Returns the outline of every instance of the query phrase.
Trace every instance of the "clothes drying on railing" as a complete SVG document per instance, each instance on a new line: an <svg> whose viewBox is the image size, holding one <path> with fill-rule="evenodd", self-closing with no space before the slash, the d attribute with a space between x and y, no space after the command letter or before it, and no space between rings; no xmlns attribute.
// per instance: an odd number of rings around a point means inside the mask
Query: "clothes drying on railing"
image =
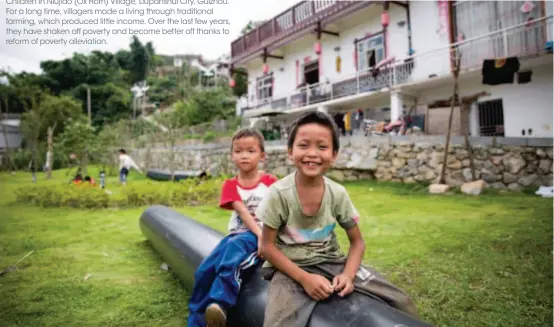
<svg viewBox="0 0 554 327"><path fill-rule="evenodd" d="M507 57L509 58L495 59L485 59L483 63L482 72L483 79L482 80L482 84L489 85L512 84L514 81L514 77L515 73L519 71L520 65L518 57Z"/></svg>

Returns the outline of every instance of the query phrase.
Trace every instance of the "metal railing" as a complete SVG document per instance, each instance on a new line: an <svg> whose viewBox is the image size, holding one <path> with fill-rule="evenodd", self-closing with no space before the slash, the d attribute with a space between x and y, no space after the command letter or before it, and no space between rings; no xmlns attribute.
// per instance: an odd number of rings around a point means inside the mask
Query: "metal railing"
<svg viewBox="0 0 554 327"><path fill-rule="evenodd" d="M416 83L430 78L443 76L451 74L455 60L460 54L460 71L465 72L481 68L485 59L503 58L516 56L526 58L540 55L546 52L545 46L547 41L551 40L552 22L552 16L537 19L521 24L457 42L445 47L399 60L393 63L394 76L399 79L393 81L394 86L406 83Z"/></svg>
<svg viewBox="0 0 554 327"><path fill-rule="evenodd" d="M384 88L398 87L406 84L423 82L433 78L448 76L452 73L454 63L458 55L461 55L460 62L460 73L482 68L485 59L503 58L516 56L520 58L527 58L540 55L550 51L546 47L547 42L552 40L552 16L547 16L529 22L454 43L448 46L396 60L377 69L371 68L356 72L347 78L336 81L328 81L304 86L292 92L272 97L279 100L272 101L265 99L266 105L275 110L284 110L296 108L363 93L368 93L378 91ZM260 107L256 103L249 109ZM279 105L272 105L274 101L279 101Z"/></svg>
<svg viewBox="0 0 554 327"><path fill-rule="evenodd" d="M231 43L231 58L234 60L253 52L261 49L271 43L278 41L279 39L288 35L294 31L298 30L309 24L313 24L329 15L359 4L357 1L319 0L302 1L237 39Z"/></svg>

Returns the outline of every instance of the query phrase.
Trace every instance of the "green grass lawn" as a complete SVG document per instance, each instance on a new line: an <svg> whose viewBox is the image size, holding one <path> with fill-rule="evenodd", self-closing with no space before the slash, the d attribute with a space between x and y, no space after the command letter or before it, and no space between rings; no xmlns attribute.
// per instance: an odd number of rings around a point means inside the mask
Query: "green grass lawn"
<svg viewBox="0 0 554 327"><path fill-rule="evenodd" d="M422 318L436 326L469 327L498 326L552 326L552 200L529 194L488 194L477 197L454 194L438 196L428 195L423 186L382 184L371 182L346 183L353 200L362 215L361 226L366 243L365 263L373 266L411 294L418 304ZM172 274L160 269L163 260L148 246L138 227L139 216L145 208L127 209L80 210L63 208L47 209L15 203L14 189L32 182L29 174L19 173L15 176L0 173L0 270L4 269L31 251L35 252L23 261L19 269L0 277L0 326L186 326L187 291ZM175 208L181 212L224 232L230 213L209 206ZM70 178L62 171L56 171L54 184L65 182ZM347 238L341 230L339 237L343 250L347 251ZM108 188L117 191L116 176L108 180ZM143 178L131 172L130 183L140 183ZM41 172L38 183L43 183L44 176Z"/></svg>

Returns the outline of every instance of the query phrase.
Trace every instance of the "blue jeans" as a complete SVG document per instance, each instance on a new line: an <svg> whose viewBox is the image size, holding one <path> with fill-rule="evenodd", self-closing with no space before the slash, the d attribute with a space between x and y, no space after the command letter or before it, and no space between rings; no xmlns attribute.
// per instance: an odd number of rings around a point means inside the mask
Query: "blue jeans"
<svg viewBox="0 0 554 327"><path fill-rule="evenodd" d="M212 303L218 303L223 309L228 309L236 304L240 288L242 282L241 277L242 272L256 265L260 260L257 256L257 237L250 231L227 235L216 247L209 256L205 258L195 273L195 282L188 306L189 310L188 327L205 327L206 323L204 317L205 311L208 305Z"/></svg>
<svg viewBox="0 0 554 327"><path fill-rule="evenodd" d="M125 183L127 180L127 176L129 172L127 168L122 168L120 171L120 182Z"/></svg>

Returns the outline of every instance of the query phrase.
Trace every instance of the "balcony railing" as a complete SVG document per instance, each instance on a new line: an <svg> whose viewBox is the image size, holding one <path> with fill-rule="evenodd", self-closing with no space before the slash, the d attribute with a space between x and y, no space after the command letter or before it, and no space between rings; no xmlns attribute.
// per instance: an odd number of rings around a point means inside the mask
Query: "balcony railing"
<svg viewBox="0 0 554 327"><path fill-rule="evenodd" d="M318 0L312 1L303 1L295 5L277 16L232 42L231 47L231 54L232 60L236 60L255 51L260 50L272 43L277 41L309 25L328 17L330 15L360 3L356 1Z"/></svg>
<svg viewBox="0 0 554 327"><path fill-rule="evenodd" d="M458 42L446 47L410 57L404 60L399 60L394 63L395 76L400 80L395 80L392 84L416 83L431 78L450 75L456 58L460 55L460 71L465 72L481 68L485 59L503 58L516 56L523 59L543 54L547 51L546 46L548 41L552 41L552 16L537 19L529 22Z"/></svg>
<svg viewBox="0 0 554 327"><path fill-rule="evenodd" d="M401 87L410 83L419 83L434 79L451 75L455 59L460 56L460 73L481 69L485 59L503 58L516 56L522 59L536 57L548 52L552 52L552 36L553 21L552 16L537 19L530 22L455 43L449 46L394 61L377 69L368 69L358 72L343 80L314 84L302 87L289 94L276 97L276 101L267 100L263 105L274 110L287 110L363 93L375 92L386 88ZM257 108L256 104L251 109ZM278 106L274 104L277 100Z"/></svg>

